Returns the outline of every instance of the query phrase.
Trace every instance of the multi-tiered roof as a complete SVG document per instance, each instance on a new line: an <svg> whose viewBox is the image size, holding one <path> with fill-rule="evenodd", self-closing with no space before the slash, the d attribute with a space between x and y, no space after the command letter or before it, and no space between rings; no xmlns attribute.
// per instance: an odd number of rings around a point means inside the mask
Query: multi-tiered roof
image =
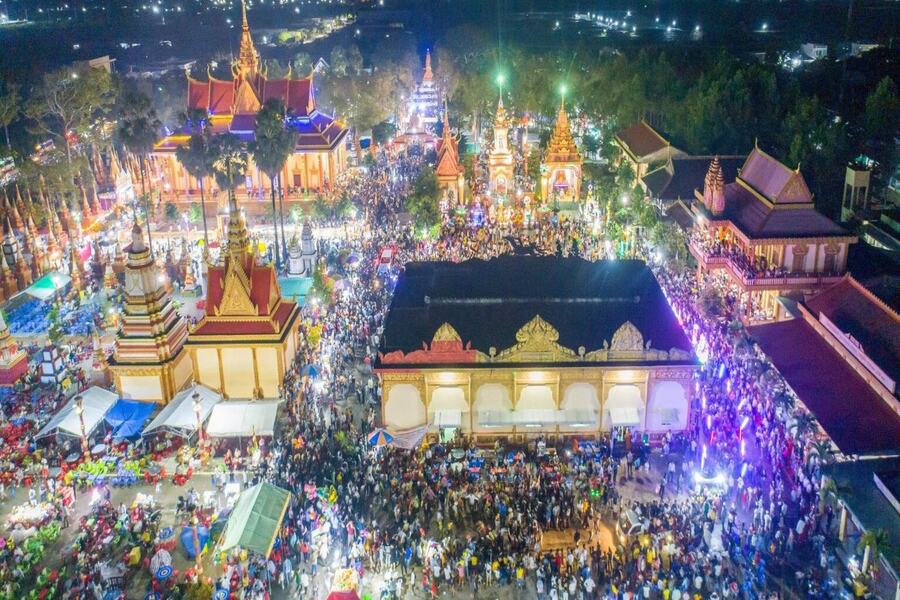
<svg viewBox="0 0 900 600"><path fill-rule="evenodd" d="M571 132L569 121L564 105L561 102L554 130L550 138L544 162L548 164L582 164L582 158L578 150Z"/></svg>
<svg viewBox="0 0 900 600"><path fill-rule="evenodd" d="M255 138L256 115L264 103L273 98L280 99L285 106L287 123L298 132L297 151L329 150L337 146L347 134L347 130L340 122L318 110L315 98L312 72L306 78L292 78L290 67L286 78L269 79L267 70L260 67L259 56L253 43L246 12L246 7L242 2L242 31L238 57L233 67L231 80L216 79L210 73L205 81L188 77L187 108L203 111L209 115L209 127L213 134L230 132L249 142ZM156 152L174 151L178 147L186 144L191 132L186 130L162 139L155 147Z"/></svg>

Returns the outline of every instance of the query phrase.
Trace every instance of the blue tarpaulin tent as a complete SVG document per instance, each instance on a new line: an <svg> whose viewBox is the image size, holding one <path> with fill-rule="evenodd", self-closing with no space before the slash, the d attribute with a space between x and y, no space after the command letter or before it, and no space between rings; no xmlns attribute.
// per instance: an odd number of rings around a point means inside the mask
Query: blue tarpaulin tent
<svg viewBox="0 0 900 600"><path fill-rule="evenodd" d="M147 421L156 408L156 404L131 400L120 399L108 412L105 418L112 429L113 439L133 438L140 434Z"/></svg>
<svg viewBox="0 0 900 600"><path fill-rule="evenodd" d="M186 554L189 559L195 559L197 554L197 548L202 553L209 539L209 530L203 526L196 526L196 540L195 536L194 526L185 526L182 530L180 537L181 544Z"/></svg>

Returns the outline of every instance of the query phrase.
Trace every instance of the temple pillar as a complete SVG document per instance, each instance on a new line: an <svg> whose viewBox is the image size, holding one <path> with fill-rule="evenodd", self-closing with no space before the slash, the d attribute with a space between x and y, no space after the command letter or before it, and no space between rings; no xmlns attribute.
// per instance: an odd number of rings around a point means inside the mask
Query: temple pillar
<svg viewBox="0 0 900 600"><path fill-rule="evenodd" d="M308 195L311 190L311 186L309 166L309 154L303 154L304 177L303 184L304 192Z"/></svg>
<svg viewBox="0 0 900 600"><path fill-rule="evenodd" d="M318 153L318 175L319 173L318 182L318 189L321 193L324 189L324 162L322 153Z"/></svg>
<svg viewBox="0 0 900 600"><path fill-rule="evenodd" d="M219 377L220 391L223 397L223 398L227 398L225 387L224 375L224 371L222 359L222 348L216 348L217 362L217 366Z"/></svg>
<svg viewBox="0 0 900 600"><path fill-rule="evenodd" d="M842 501L838 533L838 539L842 542L845 540L846 534L848 511L846 506Z"/></svg>
<svg viewBox="0 0 900 600"><path fill-rule="evenodd" d="M331 192L333 189L335 174L335 161L334 152L328 152L328 188Z"/></svg>

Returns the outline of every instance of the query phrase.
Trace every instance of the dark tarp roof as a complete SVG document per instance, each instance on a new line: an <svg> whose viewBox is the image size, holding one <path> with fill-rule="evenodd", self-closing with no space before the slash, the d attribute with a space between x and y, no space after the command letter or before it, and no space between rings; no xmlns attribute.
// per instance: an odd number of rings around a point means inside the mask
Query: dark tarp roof
<svg viewBox="0 0 900 600"><path fill-rule="evenodd" d="M509 255L487 260L474 259L459 263L439 262L414 262L407 265L398 282L386 321L380 351L384 353L400 350L407 352L421 349L423 342L430 342L438 328L446 321L456 330L464 343L486 354L494 346L498 352L516 344L516 331L538 315L559 331L558 343L575 351L582 345L588 351L600 349L626 321L630 321L642 333L645 345L650 340L653 348L667 351L673 348L691 352L691 345L676 319L653 274L641 260L588 261L575 257L569 258Z"/></svg>

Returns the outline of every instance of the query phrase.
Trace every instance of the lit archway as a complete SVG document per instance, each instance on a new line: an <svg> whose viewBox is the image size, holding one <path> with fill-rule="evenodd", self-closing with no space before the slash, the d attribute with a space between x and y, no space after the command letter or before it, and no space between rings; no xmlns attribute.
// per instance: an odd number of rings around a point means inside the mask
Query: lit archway
<svg viewBox="0 0 900 600"><path fill-rule="evenodd" d="M385 425L390 429L402 431L426 425L426 409L418 390L413 384L396 384L390 388L384 408L384 415Z"/></svg>

